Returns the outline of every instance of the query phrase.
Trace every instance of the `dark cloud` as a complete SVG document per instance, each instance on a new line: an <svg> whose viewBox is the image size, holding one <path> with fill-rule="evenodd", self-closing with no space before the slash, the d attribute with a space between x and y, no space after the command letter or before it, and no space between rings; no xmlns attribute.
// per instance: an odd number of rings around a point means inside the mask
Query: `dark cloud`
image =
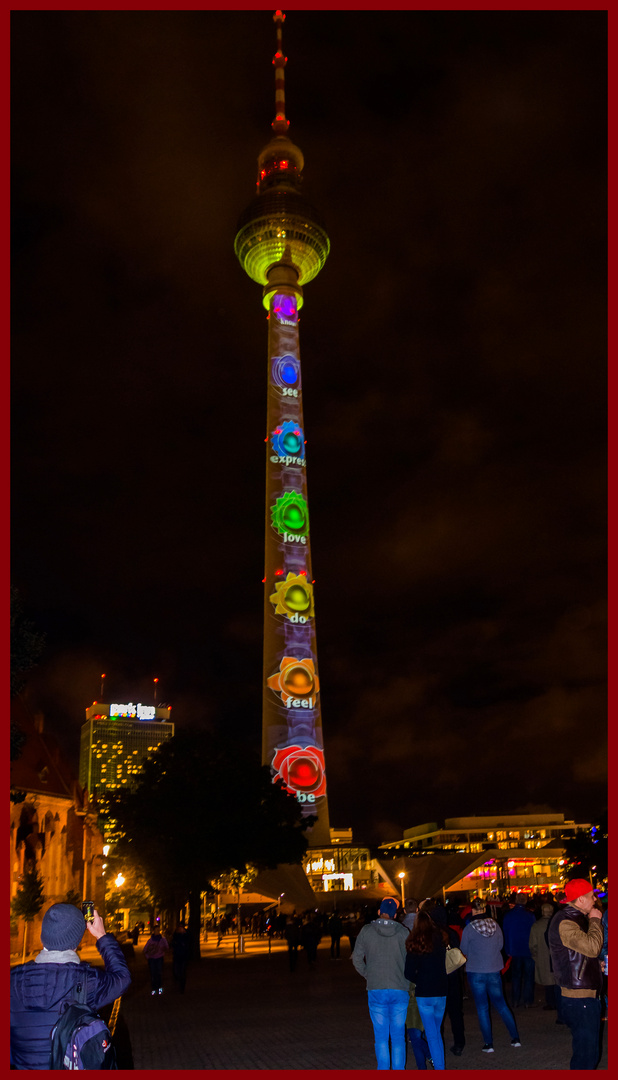
<svg viewBox="0 0 618 1080"><path fill-rule="evenodd" d="M290 12L285 28L289 130L305 154L306 191L328 224L333 248L327 266L306 291L301 338L321 686L332 823L351 825L367 840L446 815L549 805L585 820L604 805L604 755L587 733L605 730L605 12ZM30 612L48 636L48 652L33 686L76 754L83 709L97 694L100 671L108 670L118 696L148 695L157 674L179 725L236 726L240 739L260 742L263 470L266 326L258 288L244 276L232 253L237 218L252 196L256 155L268 139L273 111L273 26L268 12L20 12L12 12L13 294L13 574Z"/></svg>

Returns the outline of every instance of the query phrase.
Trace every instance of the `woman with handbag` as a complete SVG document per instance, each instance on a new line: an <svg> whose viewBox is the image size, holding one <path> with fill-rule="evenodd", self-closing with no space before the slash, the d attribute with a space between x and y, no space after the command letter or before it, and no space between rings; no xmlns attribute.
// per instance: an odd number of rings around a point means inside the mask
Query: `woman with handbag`
<svg viewBox="0 0 618 1080"><path fill-rule="evenodd" d="M450 1048L450 1052L459 1057L462 1053L465 1046L465 1035L463 1011L463 957L460 951L460 938L456 931L447 924L447 913L445 908L437 901L433 908L429 908L428 912L436 925L446 930L448 937L448 948L447 957L458 955L459 964L449 974L447 962L447 981L446 1014L449 1018L453 1039L453 1044Z"/></svg>
<svg viewBox="0 0 618 1080"><path fill-rule="evenodd" d="M415 984L415 997L435 1070L445 1070L444 1044L442 1039L441 1026L445 1010L447 991L447 979L445 961L448 938L447 931L437 926L426 910L419 910L414 927L406 942L405 978Z"/></svg>

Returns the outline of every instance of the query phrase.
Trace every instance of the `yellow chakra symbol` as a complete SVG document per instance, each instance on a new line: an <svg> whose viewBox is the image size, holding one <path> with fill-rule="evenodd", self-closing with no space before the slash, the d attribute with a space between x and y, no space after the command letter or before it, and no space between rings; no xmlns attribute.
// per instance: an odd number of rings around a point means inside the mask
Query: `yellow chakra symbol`
<svg viewBox="0 0 618 1080"><path fill-rule="evenodd" d="M280 664L280 671L267 679L267 685L274 691L281 694L282 701L286 703L289 699L302 699L311 697L319 692L319 680L315 672L314 661L308 658L298 659L294 657L284 657Z"/></svg>
<svg viewBox="0 0 618 1080"><path fill-rule="evenodd" d="M289 572L285 580L275 585L275 592L268 597L275 606L275 613L285 615L295 621L305 621L306 618L314 616L314 604L312 584L308 582L306 577Z"/></svg>

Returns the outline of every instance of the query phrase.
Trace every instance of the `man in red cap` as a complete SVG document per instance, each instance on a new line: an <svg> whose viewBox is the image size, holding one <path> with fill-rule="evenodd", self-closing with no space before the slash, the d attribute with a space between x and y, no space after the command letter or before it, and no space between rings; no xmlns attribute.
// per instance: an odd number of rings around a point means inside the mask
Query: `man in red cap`
<svg viewBox="0 0 618 1080"><path fill-rule="evenodd" d="M591 883L584 879L573 879L566 884L564 908L555 914L549 925L548 938L554 975L560 988L562 1015L572 1034L572 1056L569 1069L595 1070L600 1057L600 1029L601 1005L599 994L602 988L602 976L599 955L603 943L602 914L595 906L595 896Z"/></svg>

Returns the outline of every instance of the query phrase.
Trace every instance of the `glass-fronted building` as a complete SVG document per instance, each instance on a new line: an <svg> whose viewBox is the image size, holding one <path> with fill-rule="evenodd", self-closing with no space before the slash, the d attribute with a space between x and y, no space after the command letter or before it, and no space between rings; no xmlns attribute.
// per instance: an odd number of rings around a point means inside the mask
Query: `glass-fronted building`
<svg viewBox="0 0 618 1080"><path fill-rule="evenodd" d="M473 891L484 896L498 895L511 890L535 891L560 890L565 877L566 857L565 841L574 837L577 832L590 830L590 824L566 820L563 812L505 815L453 818L438 822L427 823L404 830L402 839L379 845L384 868L391 867L391 880L397 870L403 877L414 876L406 861L432 855L447 855L470 856L463 874L443 883L447 892Z"/></svg>
<svg viewBox="0 0 618 1080"><path fill-rule="evenodd" d="M94 702L86 711L86 720L81 730L79 778L81 786L100 802L105 794L119 788L132 789L141 770L143 759L165 741L174 736L174 725L171 721L171 706L147 706L130 702L126 704Z"/></svg>

